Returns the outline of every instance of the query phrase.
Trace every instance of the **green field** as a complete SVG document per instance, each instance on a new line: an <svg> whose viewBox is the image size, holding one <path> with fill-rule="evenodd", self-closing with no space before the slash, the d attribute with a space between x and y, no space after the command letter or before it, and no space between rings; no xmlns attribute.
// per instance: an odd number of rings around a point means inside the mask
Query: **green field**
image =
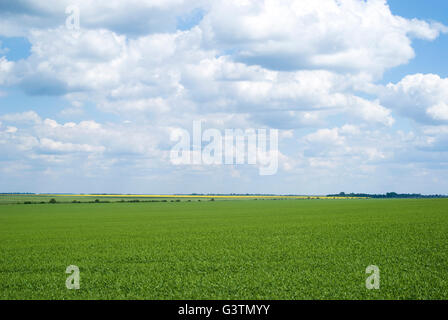
<svg viewBox="0 0 448 320"><path fill-rule="evenodd" d="M323 201L319 200L199 201L190 202L47 204L0 204L0 299L448 299L448 199L423 200L345 200ZM81 272L81 290L68 290L65 286L67 265L77 265ZM378 265L381 273L381 290L367 290L365 268L370 265Z"/></svg>
<svg viewBox="0 0 448 320"><path fill-rule="evenodd" d="M250 196L246 195L234 196L226 196L220 195L216 196L210 195L140 195L117 195L105 194L93 195L89 194L85 195L59 194L0 194L0 205L7 204L43 204L48 203L52 199L59 203L70 203L74 202L89 203L97 201L100 202L163 202L186 201L207 201L212 199L217 200L289 200L309 200L313 199L330 200L336 200L359 199L359 198L342 197L310 196Z"/></svg>

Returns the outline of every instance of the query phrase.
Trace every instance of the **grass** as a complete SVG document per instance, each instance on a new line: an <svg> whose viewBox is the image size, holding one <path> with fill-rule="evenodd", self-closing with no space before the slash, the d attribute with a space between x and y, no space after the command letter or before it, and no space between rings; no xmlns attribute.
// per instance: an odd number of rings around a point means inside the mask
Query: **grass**
<svg viewBox="0 0 448 320"><path fill-rule="evenodd" d="M448 199L407 200L277 201L212 201L193 202L5 205L0 206L0 299L448 299ZM365 268L371 264L379 266L381 273L381 290L367 290L365 286ZM68 265L77 265L81 271L81 290L67 290L65 286L65 270Z"/></svg>

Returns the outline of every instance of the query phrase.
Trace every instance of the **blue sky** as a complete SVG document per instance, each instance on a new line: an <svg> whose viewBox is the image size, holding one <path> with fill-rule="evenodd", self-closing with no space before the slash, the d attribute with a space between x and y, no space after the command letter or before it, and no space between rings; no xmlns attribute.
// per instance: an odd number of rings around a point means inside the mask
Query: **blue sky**
<svg viewBox="0 0 448 320"><path fill-rule="evenodd" d="M446 1L392 0L346 1L320 0L310 3L299 1L257 1L217 3L205 0L156 2L146 1L99 1L94 4L81 1L49 1L41 4L25 0L1 2L0 12L0 192L207 193L262 193L321 194L339 192L389 192L448 193L448 67L444 60L448 53L448 5ZM191 132L194 121L204 120L204 127L218 130L260 128L279 130L278 171L273 176L261 176L256 165L174 165L170 160L170 151L177 142L170 139L179 129ZM80 29L67 27L67 7L74 6L79 9Z"/></svg>
<svg viewBox="0 0 448 320"><path fill-rule="evenodd" d="M422 41L416 41L414 45L416 56L410 63L393 69L386 73L384 77L384 81L398 81L407 74L414 73L435 73L445 78L448 77L448 66L445 62L445 58L448 53L448 36L443 36L432 42ZM407 1L399 0L389 0L388 3L393 13L409 19L417 18L432 21L437 21L446 24L448 23L448 2L441 0L433 0L427 1L411 0Z"/></svg>

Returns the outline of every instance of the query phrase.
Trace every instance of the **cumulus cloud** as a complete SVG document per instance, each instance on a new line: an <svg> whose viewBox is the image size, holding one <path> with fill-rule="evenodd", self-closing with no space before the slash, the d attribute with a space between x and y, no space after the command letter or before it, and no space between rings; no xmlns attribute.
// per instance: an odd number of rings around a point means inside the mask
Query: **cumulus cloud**
<svg viewBox="0 0 448 320"><path fill-rule="evenodd" d="M17 168L27 167L31 174L42 173L49 171L61 174L69 168L72 173L78 171L87 177L98 177L102 175L112 175L127 168L131 170L136 167L143 171L156 167L163 168L167 165L169 152L160 147L168 133L170 129L156 129L149 127L130 126L126 124L103 124L93 121L86 121L61 123L53 119L46 119L36 118L33 112L19 114L7 114L1 117L2 123L0 130L0 162L2 166L11 168L8 174L17 174L12 168L18 164ZM133 172L127 172L131 177L138 174Z"/></svg>
<svg viewBox="0 0 448 320"><path fill-rule="evenodd" d="M94 146L86 144L80 144L66 143L46 138L42 138L40 141L40 147L45 153L46 151L53 152L64 152L62 153L69 152L86 152L93 153L98 152L102 152L106 149L101 146Z"/></svg>
<svg viewBox="0 0 448 320"><path fill-rule="evenodd" d="M386 69L406 63L415 56L410 42L412 37L433 41L441 32L447 32L447 28L441 24L429 23L415 19L409 20L392 14L385 0L359 1L355 0L279 1L268 0L262 1L214 1L212 8L202 21L201 27L204 31L206 45L219 48L225 53L227 52L238 60L250 64L254 64L275 70L328 69L357 72L363 71L379 75Z"/></svg>
<svg viewBox="0 0 448 320"><path fill-rule="evenodd" d="M205 127L223 130L227 128L281 128L279 162L282 183L296 177L330 176L336 179L335 170L354 178L370 178L384 166L406 163L417 171L418 163L435 162L448 144L447 134L442 130L448 120L448 81L436 75L408 75L398 83L380 87L377 83L385 70L408 63L415 55L412 43L415 38L432 41L448 30L439 23L401 17L393 14L384 0L251 1L191 1L179 0L157 1L50 1L39 3L27 0L0 3L0 34L6 36L20 35L27 38L32 47L28 58L15 61L0 56L0 92L20 91L36 100L48 95L62 103L56 114L29 106L30 111L13 113L14 106L0 112L0 162L11 169L36 171L54 176L78 170L88 177L95 177L100 172L136 176L134 182L143 188L150 176L155 181L171 181L171 187L190 175L217 173L216 177L244 181L253 186L256 179L248 168L175 168L168 163L170 133L179 128L191 130L193 121L203 119ZM74 32L65 26L67 5L78 5L81 15L81 29ZM404 116L414 119L418 124L407 132L398 132ZM164 180L157 180L155 172L164 171ZM195 186L210 185L210 180L205 178Z"/></svg>
<svg viewBox="0 0 448 320"><path fill-rule="evenodd" d="M34 111L25 111L27 112L8 114L0 115L0 120L2 120L6 122L17 123L21 123L25 122L32 123L40 123L41 121L41 117Z"/></svg>
<svg viewBox="0 0 448 320"><path fill-rule="evenodd" d="M6 84L13 68L14 66L14 62L10 61L9 61L4 57L0 57L0 85Z"/></svg>
<svg viewBox="0 0 448 320"><path fill-rule="evenodd" d="M384 132L379 130L373 130L355 125L347 124L340 127L328 128L320 129L305 136L299 139L301 152L306 163L301 166L308 166L312 169L338 170L348 175L357 176L370 176L387 163L394 163L400 161L397 155L402 154L400 148L407 143L400 134Z"/></svg>
<svg viewBox="0 0 448 320"><path fill-rule="evenodd" d="M35 28L43 29L56 27L64 24L68 16L65 9L72 5L79 9L82 27L86 29L96 29L105 28L120 34L126 34L134 36L151 33L170 32L175 31L177 24L177 18L187 15L205 1L198 0L155 0L131 0L127 1L113 0L101 0L93 2L80 0L63 0L38 2L30 0L21 0L17 1L1 1L0 6L0 34L6 36L22 36L27 35L30 29Z"/></svg>
<svg viewBox="0 0 448 320"><path fill-rule="evenodd" d="M448 108L447 104L448 98L448 79L434 74L415 74L406 76L399 82L395 84L391 83L384 87L379 89L381 102L388 106L397 110L403 115L421 123L430 124L442 124L448 122Z"/></svg>
<svg viewBox="0 0 448 320"><path fill-rule="evenodd" d="M217 56L215 50L206 50L201 47L202 33L199 28L168 34L149 35L129 40L108 30L93 30L82 32L75 40L64 27L44 31L31 32L32 54L28 59L20 62L15 66L17 85L32 95L64 95L76 103L80 100L93 100L101 110L122 115L145 115L153 119L172 122L171 113L189 115L184 119L189 119L196 113L211 117L215 113L244 114L258 124L286 128L292 128L318 122L320 118L336 112L344 112L368 122L390 125L393 121L388 111L377 102L358 97L352 93L353 87L367 79L353 75L345 75L323 70L284 72L274 71L233 61L229 57ZM332 112L319 112L333 108Z"/></svg>
<svg viewBox="0 0 448 320"><path fill-rule="evenodd" d="M446 103L442 102L438 104L433 106L428 109L427 110L427 114L433 118L433 119L443 121L448 121L448 106Z"/></svg>
<svg viewBox="0 0 448 320"><path fill-rule="evenodd" d="M335 146L339 146L344 145L345 141L344 137L339 135L339 131L337 127L332 129L321 129L314 133L309 134L305 138L308 142L312 143L323 144L327 144Z"/></svg>

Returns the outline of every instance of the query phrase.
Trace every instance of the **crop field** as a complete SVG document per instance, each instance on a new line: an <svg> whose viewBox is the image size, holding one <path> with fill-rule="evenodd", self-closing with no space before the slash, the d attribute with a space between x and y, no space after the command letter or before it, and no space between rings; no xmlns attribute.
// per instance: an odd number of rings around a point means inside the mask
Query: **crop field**
<svg viewBox="0 0 448 320"><path fill-rule="evenodd" d="M97 201L100 202L149 202L188 201L205 201L213 199L222 200L293 200L309 200L313 199L326 200L336 200L359 199L355 197L343 197L311 196L270 196L264 195L260 196L252 195L169 195L131 195L95 194L78 195L64 194L0 194L0 205L5 204L41 204L48 203L51 199L55 199L56 202L63 203L77 202L88 203Z"/></svg>
<svg viewBox="0 0 448 320"><path fill-rule="evenodd" d="M257 200L242 201L229 199L225 201L200 201L125 203L116 202L106 203L0 204L0 299L448 299L448 199L365 200ZM379 266L381 285L379 290L366 290L366 268L369 264ZM64 284L68 275L65 271L70 264L80 268L80 290L68 290Z"/></svg>

